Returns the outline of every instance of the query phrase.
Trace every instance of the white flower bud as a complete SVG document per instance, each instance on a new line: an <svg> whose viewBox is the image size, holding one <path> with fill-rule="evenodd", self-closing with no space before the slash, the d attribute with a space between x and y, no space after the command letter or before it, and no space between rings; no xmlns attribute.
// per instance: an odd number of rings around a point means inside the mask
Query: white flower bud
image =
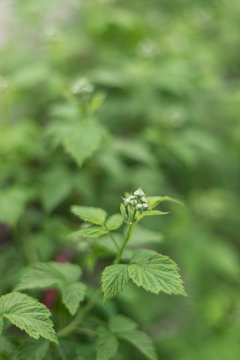
<svg viewBox="0 0 240 360"><path fill-rule="evenodd" d="M137 210L143 210L143 205L141 204L137 204L136 207Z"/></svg>
<svg viewBox="0 0 240 360"><path fill-rule="evenodd" d="M148 209L148 204L145 203L142 205L143 209L146 209L144 210Z"/></svg>
<svg viewBox="0 0 240 360"><path fill-rule="evenodd" d="M137 200L132 200L130 201L131 205L136 205L137 204Z"/></svg>
<svg viewBox="0 0 240 360"><path fill-rule="evenodd" d="M138 189L134 192L135 197L136 196L140 196L143 197L145 195L142 189L140 188Z"/></svg>
<svg viewBox="0 0 240 360"><path fill-rule="evenodd" d="M146 197L144 195L141 199L141 201L146 203L147 201Z"/></svg>

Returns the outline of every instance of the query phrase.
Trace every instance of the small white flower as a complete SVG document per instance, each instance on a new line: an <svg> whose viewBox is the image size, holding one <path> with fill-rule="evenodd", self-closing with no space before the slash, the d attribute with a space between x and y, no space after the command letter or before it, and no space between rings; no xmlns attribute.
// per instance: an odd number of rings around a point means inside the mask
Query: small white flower
<svg viewBox="0 0 240 360"><path fill-rule="evenodd" d="M143 210L143 205L141 204L137 204L136 207L137 210Z"/></svg>
<svg viewBox="0 0 240 360"><path fill-rule="evenodd" d="M140 196L143 197L145 195L142 189L140 188L138 189L134 192L135 197L136 196Z"/></svg>
<svg viewBox="0 0 240 360"><path fill-rule="evenodd" d="M130 201L131 205L136 205L137 204L137 200L132 200Z"/></svg>
<svg viewBox="0 0 240 360"><path fill-rule="evenodd" d="M123 200L125 205L128 205L129 204L131 200L129 196L128 198L124 198Z"/></svg>
<svg viewBox="0 0 240 360"><path fill-rule="evenodd" d="M145 210L148 209L148 204L145 203L143 204L142 205Z"/></svg>
<svg viewBox="0 0 240 360"><path fill-rule="evenodd" d="M129 198L130 199L132 200L136 198L136 196L132 195L130 195Z"/></svg>
<svg viewBox="0 0 240 360"><path fill-rule="evenodd" d="M141 199L141 201L146 203L147 201L146 197L144 195Z"/></svg>

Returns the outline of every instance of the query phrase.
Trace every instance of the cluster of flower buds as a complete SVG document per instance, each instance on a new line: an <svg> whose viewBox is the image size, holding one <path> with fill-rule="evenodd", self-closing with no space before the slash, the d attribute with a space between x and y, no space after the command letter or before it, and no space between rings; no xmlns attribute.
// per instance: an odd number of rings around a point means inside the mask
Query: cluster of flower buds
<svg viewBox="0 0 240 360"><path fill-rule="evenodd" d="M133 194L128 197L123 199L125 205L131 205L137 209L135 210L142 211L147 210L148 208L147 200L143 191L141 188L138 188Z"/></svg>
<svg viewBox="0 0 240 360"><path fill-rule="evenodd" d="M76 80L71 89L71 92L75 95L85 95L91 93L94 89L94 87L90 83L87 78L78 78L80 79Z"/></svg>

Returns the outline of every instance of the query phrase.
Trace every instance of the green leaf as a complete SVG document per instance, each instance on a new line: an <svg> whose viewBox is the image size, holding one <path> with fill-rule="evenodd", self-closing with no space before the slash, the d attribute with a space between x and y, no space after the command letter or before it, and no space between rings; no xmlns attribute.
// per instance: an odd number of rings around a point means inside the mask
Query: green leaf
<svg viewBox="0 0 240 360"><path fill-rule="evenodd" d="M81 219L87 222L89 222L98 225L103 225L105 221L107 214L105 210L99 208L82 206L72 206L70 211Z"/></svg>
<svg viewBox="0 0 240 360"><path fill-rule="evenodd" d="M18 360L40 360L44 359L49 347L49 343L45 340L31 340L24 342L20 347L18 354Z"/></svg>
<svg viewBox="0 0 240 360"><path fill-rule="evenodd" d="M127 214L125 205L122 203L120 205L120 209L123 220L125 223L128 223L128 216Z"/></svg>
<svg viewBox="0 0 240 360"><path fill-rule="evenodd" d="M137 323L130 319L122 315L118 315L116 316L111 318L110 321L109 326L111 330L113 333L126 332L134 329L137 327Z"/></svg>
<svg viewBox="0 0 240 360"><path fill-rule="evenodd" d="M176 263L166 256L161 255L151 250L136 250L130 264L128 269L130 277L134 283L138 286L143 287L147 291L157 294L161 291L170 294L177 294L186 295L183 286L182 280L177 270L178 270Z"/></svg>
<svg viewBox="0 0 240 360"><path fill-rule="evenodd" d="M128 269L128 265L122 264L115 264L105 268L102 274L102 288L104 295L104 302L105 304L111 299L114 297L124 289L129 279Z"/></svg>
<svg viewBox="0 0 240 360"><path fill-rule="evenodd" d="M118 229L122 224L123 220L122 221L122 216L119 214L115 214L111 216L107 219L105 226L106 224L107 229L111 231L114 230Z"/></svg>
<svg viewBox="0 0 240 360"><path fill-rule="evenodd" d="M58 288L61 292L63 302L66 306L72 315L76 312L80 302L83 300L85 293L85 285L77 281L81 275L81 270L79 266L74 264L66 263L50 262L48 263L39 263L33 267L27 269L21 278L18 284L15 289L20 290L54 287Z"/></svg>
<svg viewBox="0 0 240 360"><path fill-rule="evenodd" d="M0 335L1 335L3 330L4 324L3 318L0 318Z"/></svg>
<svg viewBox="0 0 240 360"><path fill-rule="evenodd" d="M110 331L109 330L104 328L105 327L101 327L97 329L98 336L97 337L97 360L108 360L112 359L117 352L118 348L118 341L114 334Z"/></svg>
<svg viewBox="0 0 240 360"><path fill-rule="evenodd" d="M9 337L1 336L0 337L0 355L2 352L11 354L15 352L15 344L14 344L11 342Z"/></svg>
<svg viewBox="0 0 240 360"><path fill-rule="evenodd" d="M89 227L83 228L77 231L70 234L69 236L72 237L76 237L93 238L97 238L103 235L108 233L108 230L104 229L106 228L95 226L91 226Z"/></svg>
<svg viewBox="0 0 240 360"><path fill-rule="evenodd" d="M13 292L6 295L0 297L0 317L6 318L13 324L17 327L24 331L30 336L36 339L42 337L46 339L57 343L58 341L54 330L52 321L49 319L51 315L50 311L42 304L33 298L17 292Z"/></svg>
<svg viewBox="0 0 240 360"><path fill-rule="evenodd" d="M178 204L182 206L184 206L182 202L174 198L173 198L166 196L150 196L152 197L147 197L147 202L149 206L149 210L151 210L155 208L159 203L165 201L172 202Z"/></svg>
<svg viewBox="0 0 240 360"><path fill-rule="evenodd" d="M71 130L67 132L63 139L63 144L65 149L67 153L69 153L78 164L80 167L84 162L84 161L92 155L96 151L100 144L102 137L103 133L101 128L95 124L87 123L83 123L76 126L73 126Z"/></svg>
<svg viewBox="0 0 240 360"><path fill-rule="evenodd" d="M147 216L165 215L169 214L169 212L164 212L157 210L149 210L145 211L141 213L137 213L136 216L138 220L139 218L139 220Z"/></svg>
<svg viewBox="0 0 240 360"><path fill-rule="evenodd" d="M29 193L26 189L18 188L13 188L9 188L4 190L4 189L0 191L0 221L14 226L17 222L20 217L23 213L24 211L25 205L29 197Z"/></svg>
<svg viewBox="0 0 240 360"><path fill-rule="evenodd" d="M126 332L119 333L118 336L119 338L124 340L130 343L136 347L147 359L152 360L158 360L151 338L144 333L138 330L134 329Z"/></svg>
<svg viewBox="0 0 240 360"><path fill-rule="evenodd" d="M65 285L61 288L63 302L71 314L74 315L76 312L80 302L84 299L86 289L85 285L79 282L76 282L71 284Z"/></svg>

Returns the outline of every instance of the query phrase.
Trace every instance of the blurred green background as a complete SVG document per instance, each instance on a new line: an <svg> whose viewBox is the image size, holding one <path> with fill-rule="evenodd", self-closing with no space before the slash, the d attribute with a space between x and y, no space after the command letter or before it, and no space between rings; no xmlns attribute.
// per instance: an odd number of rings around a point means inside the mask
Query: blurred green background
<svg viewBox="0 0 240 360"><path fill-rule="evenodd" d="M162 295L156 296L148 294L133 286L119 296L114 306L124 314L137 320L154 339L160 360L235 360L240 358L240 291L239 287L240 159L240 2L236 0L115 0L29 0L13 1L1 0L0 43L0 271L0 294L12 291L21 267L38 259L45 261L55 258L68 244L66 236L77 225L69 210L71 203L100 206L110 212L117 212L124 191L134 191L140 184L148 195L167 195L179 198L185 203L185 207L170 206L171 215L145 221L136 241L136 245L145 244L173 258L180 266L188 294L187 298ZM109 250L100 243L92 248L87 243L78 247L72 260L84 267L90 278L98 275L97 258L104 263L109 255ZM71 88L82 78L89 82L84 100L93 118L91 128L81 134L85 114L83 106L79 111L79 98L71 93ZM123 359L143 359L131 348L126 348Z"/></svg>

